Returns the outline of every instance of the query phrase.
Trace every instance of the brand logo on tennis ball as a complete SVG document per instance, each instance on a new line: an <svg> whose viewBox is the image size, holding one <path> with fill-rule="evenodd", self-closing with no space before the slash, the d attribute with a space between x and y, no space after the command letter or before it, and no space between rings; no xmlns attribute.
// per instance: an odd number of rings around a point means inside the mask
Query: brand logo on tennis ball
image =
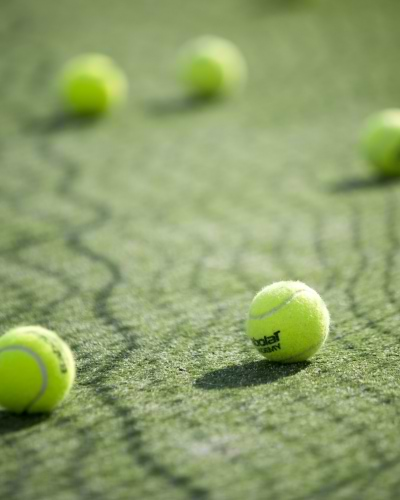
<svg viewBox="0 0 400 500"><path fill-rule="evenodd" d="M280 343L280 339L279 337L280 331L276 331L273 335L269 336L265 336L260 339L251 338L252 342L260 352L264 353L268 353L280 350L281 348Z"/></svg>

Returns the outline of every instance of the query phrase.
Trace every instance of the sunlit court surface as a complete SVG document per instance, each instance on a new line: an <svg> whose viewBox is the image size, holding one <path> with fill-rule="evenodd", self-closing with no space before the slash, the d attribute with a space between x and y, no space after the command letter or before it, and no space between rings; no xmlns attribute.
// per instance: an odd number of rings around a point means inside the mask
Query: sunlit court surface
<svg viewBox="0 0 400 500"><path fill-rule="evenodd" d="M400 64L399 0L86 0L4 0L0 10L0 500L393 500L400 496Z"/></svg>

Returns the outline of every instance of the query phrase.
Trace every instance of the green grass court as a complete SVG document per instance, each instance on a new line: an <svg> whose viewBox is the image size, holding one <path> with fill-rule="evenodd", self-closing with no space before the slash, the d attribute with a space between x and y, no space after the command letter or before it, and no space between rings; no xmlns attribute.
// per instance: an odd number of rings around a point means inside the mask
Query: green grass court
<svg viewBox="0 0 400 500"><path fill-rule="evenodd" d="M56 330L74 350L78 369L77 383L67 401L49 416L17 416L0 411L0 498L6 500L377 500L397 499L400 494L400 363L400 182L378 181L358 153L359 127L372 112L400 105L399 0L137 0L2 1L0 19L0 298L0 332L18 325L38 324ZM246 315L252 298L260 288L277 280L302 280L320 293L331 312L332 324L328 344L307 364L271 365L258 354L245 334ZM86 51L106 52L126 71L130 84L130 101L116 113L95 121L70 120L60 114L51 83L67 58ZM187 39L206 33L228 38L241 49L249 64L249 84L241 97L202 105L185 100L173 74L176 52Z"/></svg>

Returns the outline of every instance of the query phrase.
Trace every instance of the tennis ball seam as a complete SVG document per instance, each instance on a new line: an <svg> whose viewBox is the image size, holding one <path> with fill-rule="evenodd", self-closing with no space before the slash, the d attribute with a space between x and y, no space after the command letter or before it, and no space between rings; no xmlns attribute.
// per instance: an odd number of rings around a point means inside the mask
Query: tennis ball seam
<svg viewBox="0 0 400 500"><path fill-rule="evenodd" d="M276 306L270 310L264 313L256 315L252 315L250 311L249 318L252 320L262 320L267 318L273 315L291 303L296 296L301 293L309 293L312 291L310 290L304 289L300 289L293 293L288 299L277 306Z"/></svg>
<svg viewBox="0 0 400 500"><path fill-rule="evenodd" d="M40 389L38 393L28 405L24 408L23 412L28 412L44 395L48 387L48 378L47 369L45 365L39 355L32 350L24 346L7 346L7 347L0 349L0 355L5 352L15 351L19 351L24 353L30 355L38 365L40 371L42 376L42 384Z"/></svg>

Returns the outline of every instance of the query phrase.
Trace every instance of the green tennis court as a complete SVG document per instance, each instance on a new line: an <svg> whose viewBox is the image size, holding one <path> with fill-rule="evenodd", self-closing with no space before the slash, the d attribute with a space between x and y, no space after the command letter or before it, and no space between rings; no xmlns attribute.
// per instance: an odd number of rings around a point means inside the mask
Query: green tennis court
<svg viewBox="0 0 400 500"><path fill-rule="evenodd" d="M34 1L2 0L0 15L0 333L19 325L37 324L57 331L74 351L78 370L76 383L68 399L49 416L19 416L0 411L0 498L6 500L186 500L383 500L400 498L400 182L378 180L362 159L358 147L360 128L370 113L400 106L400 2L396 0L96 0ZM282 365L269 363L260 356L244 333L250 300L261 287L280 280L300 280L320 292L332 317L330 336L322 350L309 363ZM249 66L249 84L240 97L207 103L187 101L175 79L174 64L178 49L190 38L210 33L232 40L244 54ZM130 99L120 110L97 120L75 120L62 115L52 83L67 59L83 52L107 53L125 70L130 82Z"/></svg>

